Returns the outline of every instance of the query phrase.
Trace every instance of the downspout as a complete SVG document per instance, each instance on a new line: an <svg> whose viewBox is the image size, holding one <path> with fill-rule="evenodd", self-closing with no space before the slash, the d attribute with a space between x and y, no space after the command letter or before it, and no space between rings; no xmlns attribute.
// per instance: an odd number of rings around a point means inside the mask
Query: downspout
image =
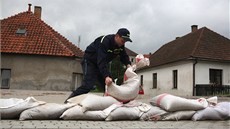
<svg viewBox="0 0 230 129"><path fill-rule="evenodd" d="M197 58L195 58L195 62L193 64L193 96L195 96L195 67L197 63Z"/></svg>

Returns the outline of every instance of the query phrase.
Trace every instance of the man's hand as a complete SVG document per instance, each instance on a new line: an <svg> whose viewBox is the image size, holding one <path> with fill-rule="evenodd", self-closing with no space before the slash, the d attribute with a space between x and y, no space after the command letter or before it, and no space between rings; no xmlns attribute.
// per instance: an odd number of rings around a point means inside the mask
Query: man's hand
<svg viewBox="0 0 230 129"><path fill-rule="evenodd" d="M112 77L111 79L109 76L105 78L105 83L107 86L111 85L112 81Z"/></svg>

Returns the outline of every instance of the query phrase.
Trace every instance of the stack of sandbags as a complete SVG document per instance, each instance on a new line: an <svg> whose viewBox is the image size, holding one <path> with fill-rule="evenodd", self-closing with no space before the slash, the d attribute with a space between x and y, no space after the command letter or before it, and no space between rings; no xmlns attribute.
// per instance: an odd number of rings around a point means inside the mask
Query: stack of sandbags
<svg viewBox="0 0 230 129"><path fill-rule="evenodd" d="M0 99L0 110L1 118L4 119L14 119L19 118L19 116L24 110L28 109L41 105L45 104L45 102L36 100L36 99L32 97L27 97L29 98L24 99L26 100L22 99L13 98L7 99Z"/></svg>
<svg viewBox="0 0 230 129"><path fill-rule="evenodd" d="M112 96L118 100L122 102L127 102L131 100L134 100L138 95L140 83L140 80L138 76L134 71L138 68L139 68L150 65L149 64L149 59L144 57L143 55L137 55L136 60L136 64L132 65L132 67L129 67L125 72L124 79L125 77L124 82L123 84L119 86L114 83L113 82L110 86L106 86L106 93L104 93L108 96Z"/></svg>
<svg viewBox="0 0 230 129"><path fill-rule="evenodd" d="M223 120L230 119L230 102L222 102L218 103L218 104L214 106L210 106L202 110L197 111L194 115L193 114L192 120L196 121L203 120Z"/></svg>
<svg viewBox="0 0 230 129"><path fill-rule="evenodd" d="M191 120L191 119L196 112L196 111L204 109L208 107L210 102L211 103L213 104L217 103L217 97L212 97L208 99L203 98L195 99L188 99L172 95L164 93L165 94L161 94L152 98L150 102L151 105L159 107L166 111L167 113L164 114L159 116L155 119L153 120Z"/></svg>
<svg viewBox="0 0 230 129"><path fill-rule="evenodd" d="M102 96L91 94L86 94L84 95L74 97L69 100L67 100L68 103L77 104L77 105L65 111L60 118L67 120L105 120L105 119L107 116L107 114L102 111L115 103L118 103L118 101L114 98L110 96Z"/></svg>

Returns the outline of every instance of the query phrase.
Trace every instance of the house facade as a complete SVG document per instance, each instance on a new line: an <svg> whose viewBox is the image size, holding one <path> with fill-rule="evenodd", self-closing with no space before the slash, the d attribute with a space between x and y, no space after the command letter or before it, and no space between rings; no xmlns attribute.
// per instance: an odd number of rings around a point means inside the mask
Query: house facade
<svg viewBox="0 0 230 129"><path fill-rule="evenodd" d="M181 96L206 95L204 93L211 92L212 88L222 88L230 85L230 40L205 27L197 30L197 26L192 26L192 32L182 37L176 39L164 45L153 54L150 57L150 66L140 70L138 72L142 80L145 94L150 95L157 95L163 93L168 93ZM230 93L228 90L226 94Z"/></svg>
<svg viewBox="0 0 230 129"><path fill-rule="evenodd" d="M65 90L69 91L74 89L81 84L82 77L81 60L83 56L83 51L81 50L51 27L41 20L41 7L34 6L34 14L31 10L31 5L29 5L28 11L23 12L7 18L1 20L1 89L21 89L44 90Z"/></svg>

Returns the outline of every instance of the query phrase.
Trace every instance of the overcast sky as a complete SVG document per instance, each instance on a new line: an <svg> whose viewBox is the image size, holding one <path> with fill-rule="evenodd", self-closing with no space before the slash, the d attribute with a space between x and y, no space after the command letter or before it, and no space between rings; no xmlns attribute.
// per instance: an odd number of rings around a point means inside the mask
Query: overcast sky
<svg viewBox="0 0 230 129"><path fill-rule="evenodd" d="M127 42L125 46L137 53L147 54L145 53L153 53L163 45L175 39L175 37L181 37L191 32L191 25L196 25L200 28L205 26L210 29L230 39L229 29L230 31L229 22L230 21L229 14L229 7L230 5L229 0L1 0L1 13L0 18L2 19L28 10L28 3L32 3L32 11L34 10L34 6L42 6L42 20L68 39L78 46L79 35L81 37L80 44L80 48L84 51L87 46L96 38L101 35L111 34L116 33L118 29L124 27L129 29L131 34L132 43Z"/></svg>

